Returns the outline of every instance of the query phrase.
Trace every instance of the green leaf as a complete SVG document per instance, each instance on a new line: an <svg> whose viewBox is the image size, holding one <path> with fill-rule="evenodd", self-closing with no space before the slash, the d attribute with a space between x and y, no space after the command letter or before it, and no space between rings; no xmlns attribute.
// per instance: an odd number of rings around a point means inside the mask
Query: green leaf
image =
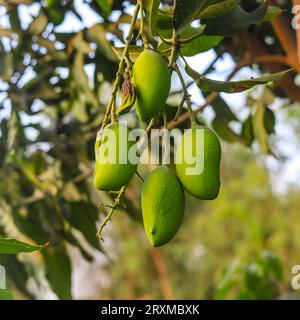
<svg viewBox="0 0 300 320"><path fill-rule="evenodd" d="M267 107L265 107L264 122L265 127L267 132L269 135L275 133L275 128L276 120L274 112L269 108Z"/></svg>
<svg viewBox="0 0 300 320"><path fill-rule="evenodd" d="M15 254L23 252L32 252L37 250L41 250L47 245L42 246L38 245L32 245L14 239L8 238L0 237L0 254Z"/></svg>
<svg viewBox="0 0 300 320"><path fill-rule="evenodd" d="M187 65L185 69L187 74L194 79L197 85L202 91L207 92L212 92L210 91L218 92L233 93L242 92L251 88L257 85L267 84L269 82L279 81L281 79L286 75L294 69L291 69L281 72L252 79L239 81L223 81L213 80L205 77L194 70Z"/></svg>
<svg viewBox="0 0 300 320"><path fill-rule="evenodd" d="M248 118L243 122L242 126L242 130L241 134L243 138L247 141L247 145L250 146L251 146L255 138L254 134L253 123L252 115L250 114Z"/></svg>
<svg viewBox="0 0 300 320"><path fill-rule="evenodd" d="M117 61L117 57L115 56L114 52L111 47L111 43L107 40L106 35L106 30L105 30L103 25L99 23L94 25L88 29L86 31L86 36L89 41L97 43L97 47L100 52L109 60L116 62Z"/></svg>
<svg viewBox="0 0 300 320"><path fill-rule="evenodd" d="M213 128L219 137L226 141L230 143L241 142L239 143L245 144L245 140L236 133L228 126L228 122L223 118L215 118L212 123Z"/></svg>
<svg viewBox="0 0 300 320"><path fill-rule="evenodd" d="M208 35L212 35L231 36L249 27L250 25L258 23L262 21L267 11L267 5L264 1L259 8L252 12L246 12L243 8L239 6L230 11L226 14L219 17L213 19L203 20L202 23L206 24L206 28L204 33Z"/></svg>
<svg viewBox="0 0 300 320"><path fill-rule="evenodd" d="M13 300L13 297L11 291L7 289L0 289L0 301L3 300Z"/></svg>
<svg viewBox="0 0 300 320"><path fill-rule="evenodd" d="M185 56L193 56L196 54L204 52L210 50L219 44L219 42L224 38L220 36L211 36L201 35L205 29L204 25L197 28L191 27L187 27L181 34L179 40L183 42L180 49L181 54ZM168 52L170 54L171 50L171 46L163 42L161 42L158 47L158 51L163 55ZM167 33L169 29L166 29L163 36L169 35Z"/></svg>
<svg viewBox="0 0 300 320"><path fill-rule="evenodd" d="M152 36L156 34L156 31L157 15L160 3L160 0L145 0L143 1L145 12L145 16L146 24L151 32Z"/></svg>
<svg viewBox="0 0 300 320"><path fill-rule="evenodd" d="M199 12L204 6L207 1L208 0L177 0L176 3L173 20L173 25L176 32L178 34L186 27L196 18L199 13Z"/></svg>
<svg viewBox="0 0 300 320"><path fill-rule="evenodd" d="M210 19L219 17L225 14L235 8L239 4L241 0L226 0L216 3L212 4L208 4L205 8L199 15L198 17L202 19Z"/></svg>
<svg viewBox="0 0 300 320"><path fill-rule="evenodd" d="M254 133L260 145L261 151L265 154L273 154L273 153L269 146L268 141L268 134L265 127L265 107L263 103L257 102L257 109L253 119Z"/></svg>
<svg viewBox="0 0 300 320"><path fill-rule="evenodd" d="M74 201L70 202L66 202L64 206L62 206L62 211L64 216L72 226L82 232L88 242L94 247L99 250L101 249L100 244L98 239L95 235L97 230L96 224L98 217L98 212L97 208L90 203L81 201Z"/></svg>
<svg viewBox="0 0 300 320"><path fill-rule="evenodd" d="M71 291L71 264L70 260L68 256L63 249L57 249L52 248L52 250L48 250L44 252L45 268L46 276L53 290L57 295L60 299L64 299L69 300L72 298Z"/></svg>
<svg viewBox="0 0 300 320"><path fill-rule="evenodd" d="M158 11L156 22L156 31L159 35L164 37L165 38L171 38L173 33L173 17L163 13L159 12Z"/></svg>
<svg viewBox="0 0 300 320"><path fill-rule="evenodd" d="M141 53L144 51L144 48L140 46L130 45L129 48L128 52L130 60L133 62L135 61L140 54ZM123 55L124 47L113 47L113 50L118 58L121 59L122 55Z"/></svg>
<svg viewBox="0 0 300 320"><path fill-rule="evenodd" d="M232 111L229 106L223 98L219 95L218 96L218 97L214 99L214 100L211 104L212 107L215 113L217 118L223 118L227 122L234 121L238 121L237 117L235 115ZM208 95L207 93L205 94L204 92L204 95L205 99Z"/></svg>
<svg viewBox="0 0 300 320"><path fill-rule="evenodd" d="M283 272L282 265L280 261L277 256L273 253L272 252L264 251L261 255L261 263L265 270L265 274L272 272L275 276L278 281L282 280L283 276Z"/></svg>
<svg viewBox="0 0 300 320"><path fill-rule="evenodd" d="M190 42L182 45L180 51L183 56L193 56L199 53L201 53L209 50L215 47L223 40L223 36L210 36L202 35Z"/></svg>
<svg viewBox="0 0 300 320"><path fill-rule="evenodd" d="M96 0L98 5L99 5L99 6L104 12L107 16L110 14L112 7L112 1L108 0Z"/></svg>
<svg viewBox="0 0 300 320"><path fill-rule="evenodd" d="M268 6L266 14L265 13L264 21L272 22L277 16L283 12L279 7L275 6Z"/></svg>

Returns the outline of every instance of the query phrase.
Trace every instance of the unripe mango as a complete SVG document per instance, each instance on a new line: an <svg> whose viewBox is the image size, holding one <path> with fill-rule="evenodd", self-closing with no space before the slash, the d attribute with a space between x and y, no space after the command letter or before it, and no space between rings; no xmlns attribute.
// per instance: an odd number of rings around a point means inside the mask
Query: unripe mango
<svg viewBox="0 0 300 320"><path fill-rule="evenodd" d="M135 106L140 120L144 121L149 120L155 116L157 116L164 107L169 94L171 83L171 73L166 62L159 54L152 50L147 49L139 55L134 64L132 74L132 80L137 92L137 94Z"/></svg>
<svg viewBox="0 0 300 320"><path fill-rule="evenodd" d="M218 137L209 128L202 126L197 126L186 131L177 147L176 154L176 171L179 178L185 189L192 195L200 199L209 200L215 199L218 196L220 187L220 172L221 146ZM187 163L186 156L191 154L196 157L201 165L199 166L200 170L195 170L191 175L191 169L196 164Z"/></svg>
<svg viewBox="0 0 300 320"><path fill-rule="evenodd" d="M142 210L144 226L147 236L151 244L155 247L161 246L165 244L173 238L177 232L182 222L184 213L185 203L184 191L182 186L175 173L167 167L159 167L150 173L144 183L142 191Z"/></svg>
<svg viewBox="0 0 300 320"><path fill-rule="evenodd" d="M134 141L129 141L128 134L129 136L129 131L127 127L121 124L113 123L106 127L103 131L101 140L96 141L95 153L96 165L94 176L94 185L96 189L107 191L115 191L121 189L121 187L128 183L134 174L137 168L137 164L131 163L129 157L129 149L132 148L135 150Z"/></svg>

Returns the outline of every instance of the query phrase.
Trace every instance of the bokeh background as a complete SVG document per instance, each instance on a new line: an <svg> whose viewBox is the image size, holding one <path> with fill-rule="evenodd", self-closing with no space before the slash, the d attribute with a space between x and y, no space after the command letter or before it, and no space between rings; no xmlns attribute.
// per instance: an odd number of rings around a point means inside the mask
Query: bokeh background
<svg viewBox="0 0 300 320"><path fill-rule="evenodd" d="M6 267L9 287L17 299L256 299L299 298L299 293L291 287L292 267L300 263L299 213L300 201L300 159L299 148L300 126L300 83L296 41L296 32L292 27L292 1L268 1L279 8L272 11L280 14L273 20L250 26L221 41L205 39L186 59L194 69L216 79L224 80L233 72L236 80L284 70L292 66L296 69L281 82L253 89L244 93L222 94L206 105L205 97L189 78L185 79L189 87L194 109L204 106L197 116L199 121L213 127L221 139L223 148L222 169L222 188L217 200L210 202L197 200L187 195L187 206L183 225L176 237L167 245L158 249L152 249L146 239L141 222L140 201L141 180L135 176L126 192L122 205L104 231L104 242L98 241L95 234L109 209L102 205L112 203L112 196L92 188L92 174L94 163L94 143L110 94L119 59L111 46L122 46L128 29L135 1L111 0L40 1L28 0L0 0L0 235L40 244L51 242L46 250L32 254L0 255L0 263ZM175 116L182 92L175 76L167 108L169 121ZM240 2L245 11L252 12L260 5L261 1L248 0ZM134 111L122 117L132 127L140 126ZM152 168L140 165L139 172L144 178ZM288 56L286 63L276 61L270 56ZM183 121L177 125L182 129L189 127L189 123ZM136 29L131 44L139 43ZM162 1L162 6L172 4L172 1Z"/></svg>

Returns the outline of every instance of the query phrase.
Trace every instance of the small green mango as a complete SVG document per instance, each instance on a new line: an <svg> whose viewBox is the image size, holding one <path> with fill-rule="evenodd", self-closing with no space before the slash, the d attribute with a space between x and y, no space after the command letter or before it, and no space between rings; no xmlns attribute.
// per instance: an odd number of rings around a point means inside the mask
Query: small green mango
<svg viewBox="0 0 300 320"><path fill-rule="evenodd" d="M182 223L185 205L185 197L183 188L175 173L167 167L159 167L150 173L144 183L142 191L142 210L144 226L147 236L152 246L156 247L164 245L174 237Z"/></svg>
<svg viewBox="0 0 300 320"><path fill-rule="evenodd" d="M140 54L134 63L132 75L132 80L137 92L136 102L135 104L139 120L146 121L158 115L159 113L164 107L170 91L171 81L171 73L166 62L159 54L152 50L147 49Z"/></svg>
<svg viewBox="0 0 300 320"><path fill-rule="evenodd" d="M95 152L96 165L94 175L94 185L96 189L107 191L115 191L119 190L130 181L137 168L137 164L131 163L129 157L129 150L132 149L134 154L136 149L135 141L129 141L128 134L129 136L129 131L127 127L121 124L116 123L112 123L104 129L101 137L96 141Z"/></svg>
<svg viewBox="0 0 300 320"><path fill-rule="evenodd" d="M206 200L210 200L214 199L218 196L220 187L220 171L221 149L220 141L213 131L203 126L197 126L186 131L177 147L176 154L176 171L179 178L185 189L192 195L200 199ZM199 171L195 170L192 175L189 171L196 165L191 162L187 163L186 159L186 155L191 155L197 159L203 165ZM198 143L198 149L196 150L197 141ZM198 137L203 137L197 139L197 131L198 133Z"/></svg>

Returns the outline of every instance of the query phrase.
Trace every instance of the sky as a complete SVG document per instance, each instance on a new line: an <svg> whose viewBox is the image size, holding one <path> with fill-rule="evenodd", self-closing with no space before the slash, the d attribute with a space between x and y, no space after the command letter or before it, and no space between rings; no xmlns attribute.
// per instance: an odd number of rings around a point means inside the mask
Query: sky
<svg viewBox="0 0 300 320"><path fill-rule="evenodd" d="M283 163L278 161L271 157L264 157L263 161L270 170L273 182L274 190L278 192L285 192L288 183L300 185L300 156L297 139L293 133L293 130L284 119L284 115L285 111L281 108L282 102L279 99L271 106L276 112L277 123L276 128L277 133L276 138L276 145L280 153L289 159ZM81 0L75 0L74 4L82 18L83 22L80 22L73 14L68 13L62 24L56 27L56 31L61 32L75 32L80 30L85 27L89 27L100 21L98 16ZM248 108L245 108L247 93L237 93L235 94L222 94L222 96L233 108L237 115L241 119L245 119L248 114ZM222 60L217 63L215 72L209 75L211 78L225 80L226 76L233 70L235 65L229 54L225 54ZM192 68L200 72L204 71L210 63L215 57L213 50L186 59ZM20 11L23 26L26 27L32 21L32 17L36 16L39 10L39 4L34 4L29 7L22 4ZM201 105L204 101L199 90L195 84L188 89L195 105ZM244 68L235 76L234 80L248 78L253 76L253 72L248 68ZM0 27L6 27L8 24L8 19L3 15L4 11L0 7ZM29 117L23 114L22 121L26 123L42 121L39 117L35 118ZM7 103L4 110L0 110L0 119L9 115L11 106ZM206 108L203 116L210 121L214 115L210 108ZM93 67L90 65L86 67L86 72L92 79ZM23 80L25 82L34 76L33 72L28 72ZM27 134L34 136L34 129L29 129ZM5 89L3 83L0 79L0 91ZM110 18L115 19L119 18L117 13ZM129 6L128 13L131 13L133 8ZM0 101L5 96L0 92ZM174 81L176 87L179 81ZM258 93L260 89L255 89ZM126 33L126 26L124 30Z"/></svg>

